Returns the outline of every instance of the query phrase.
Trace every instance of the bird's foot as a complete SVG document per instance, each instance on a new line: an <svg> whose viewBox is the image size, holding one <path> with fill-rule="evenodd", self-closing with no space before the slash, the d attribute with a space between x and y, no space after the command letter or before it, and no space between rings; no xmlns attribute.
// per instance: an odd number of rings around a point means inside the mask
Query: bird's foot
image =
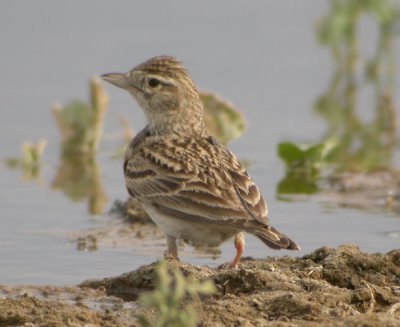
<svg viewBox="0 0 400 327"><path fill-rule="evenodd" d="M167 235L167 245L168 247L166 251L164 251L164 259L167 260L172 260L179 261L178 255L178 251L176 242L176 238L169 235Z"/></svg>
<svg viewBox="0 0 400 327"><path fill-rule="evenodd" d="M163 255L165 260L171 260L180 261L180 259L178 258L176 254L172 253L168 250L167 250L165 251L164 251Z"/></svg>

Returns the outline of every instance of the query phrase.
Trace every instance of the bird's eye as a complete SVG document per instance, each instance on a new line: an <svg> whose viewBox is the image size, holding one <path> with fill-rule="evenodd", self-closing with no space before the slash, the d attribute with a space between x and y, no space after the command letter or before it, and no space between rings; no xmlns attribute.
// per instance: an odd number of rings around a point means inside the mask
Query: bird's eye
<svg viewBox="0 0 400 327"><path fill-rule="evenodd" d="M149 78L148 85L153 88L159 85L160 83L160 81L154 78L151 78L150 80Z"/></svg>

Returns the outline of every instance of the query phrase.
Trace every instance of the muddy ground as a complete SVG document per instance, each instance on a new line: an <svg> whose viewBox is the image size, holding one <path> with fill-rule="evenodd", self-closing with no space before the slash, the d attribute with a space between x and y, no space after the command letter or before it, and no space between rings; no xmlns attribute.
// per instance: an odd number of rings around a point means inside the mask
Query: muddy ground
<svg viewBox="0 0 400 327"><path fill-rule="evenodd" d="M200 319L199 326L400 326L400 250L395 250L385 254L368 254L361 252L355 245L345 245L335 249L324 247L301 258L282 257L259 260L245 258L237 269L200 267L178 262L169 262L170 266L177 267L186 276L201 280L209 279L213 280L218 290L216 294L202 299L198 312ZM154 289L155 279L155 264L151 264L120 276L82 282L79 286L71 287L34 286L0 287L0 326L138 326L137 316L144 314L153 320L156 316L155 312L142 306L137 300L140 293Z"/></svg>
<svg viewBox="0 0 400 327"><path fill-rule="evenodd" d="M394 326L400 326L400 248L385 254L365 254L354 245L344 245L336 249L324 247L300 258L275 257L259 260L244 258L237 269L228 269L223 265L218 268L212 268L176 262L169 262L170 267L178 268L185 276L198 280L211 279L218 289L217 294L202 298L201 304L196 304L200 326ZM0 326L139 326L138 317L142 315L154 320L157 316L156 312L142 306L138 299L139 294L153 290L156 281L155 272L156 262L116 277L87 281L73 287L35 286L0 286ZM377 172L369 175L338 175L325 190L317 195L321 201L369 210L389 210L400 213L400 178L392 172ZM143 242L163 240L164 236L134 201L117 204L114 209L119 222L71 235L80 250L96 250L98 245L129 246L139 246Z"/></svg>

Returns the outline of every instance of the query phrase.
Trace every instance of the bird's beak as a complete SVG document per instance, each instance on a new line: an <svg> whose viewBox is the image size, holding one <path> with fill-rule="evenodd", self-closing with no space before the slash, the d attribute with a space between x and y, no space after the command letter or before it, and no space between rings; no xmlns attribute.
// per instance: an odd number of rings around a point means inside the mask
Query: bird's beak
<svg viewBox="0 0 400 327"><path fill-rule="evenodd" d="M114 85L123 89L127 89L130 83L126 75L122 73L107 73L109 74L105 74L101 75L101 78L107 82L108 82Z"/></svg>

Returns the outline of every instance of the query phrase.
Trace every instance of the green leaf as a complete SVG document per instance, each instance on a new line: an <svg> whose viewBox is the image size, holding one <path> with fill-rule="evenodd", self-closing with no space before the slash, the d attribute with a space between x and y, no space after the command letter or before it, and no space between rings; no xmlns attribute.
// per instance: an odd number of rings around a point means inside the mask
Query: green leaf
<svg viewBox="0 0 400 327"><path fill-rule="evenodd" d="M315 144L317 145L312 145L307 147L304 151L304 158L305 158L312 161L317 161L321 159L321 155L324 144Z"/></svg>
<svg viewBox="0 0 400 327"><path fill-rule="evenodd" d="M281 159L288 165L289 165L295 161L302 160L304 157L303 151L296 144L289 142L283 142L278 144L278 154Z"/></svg>

